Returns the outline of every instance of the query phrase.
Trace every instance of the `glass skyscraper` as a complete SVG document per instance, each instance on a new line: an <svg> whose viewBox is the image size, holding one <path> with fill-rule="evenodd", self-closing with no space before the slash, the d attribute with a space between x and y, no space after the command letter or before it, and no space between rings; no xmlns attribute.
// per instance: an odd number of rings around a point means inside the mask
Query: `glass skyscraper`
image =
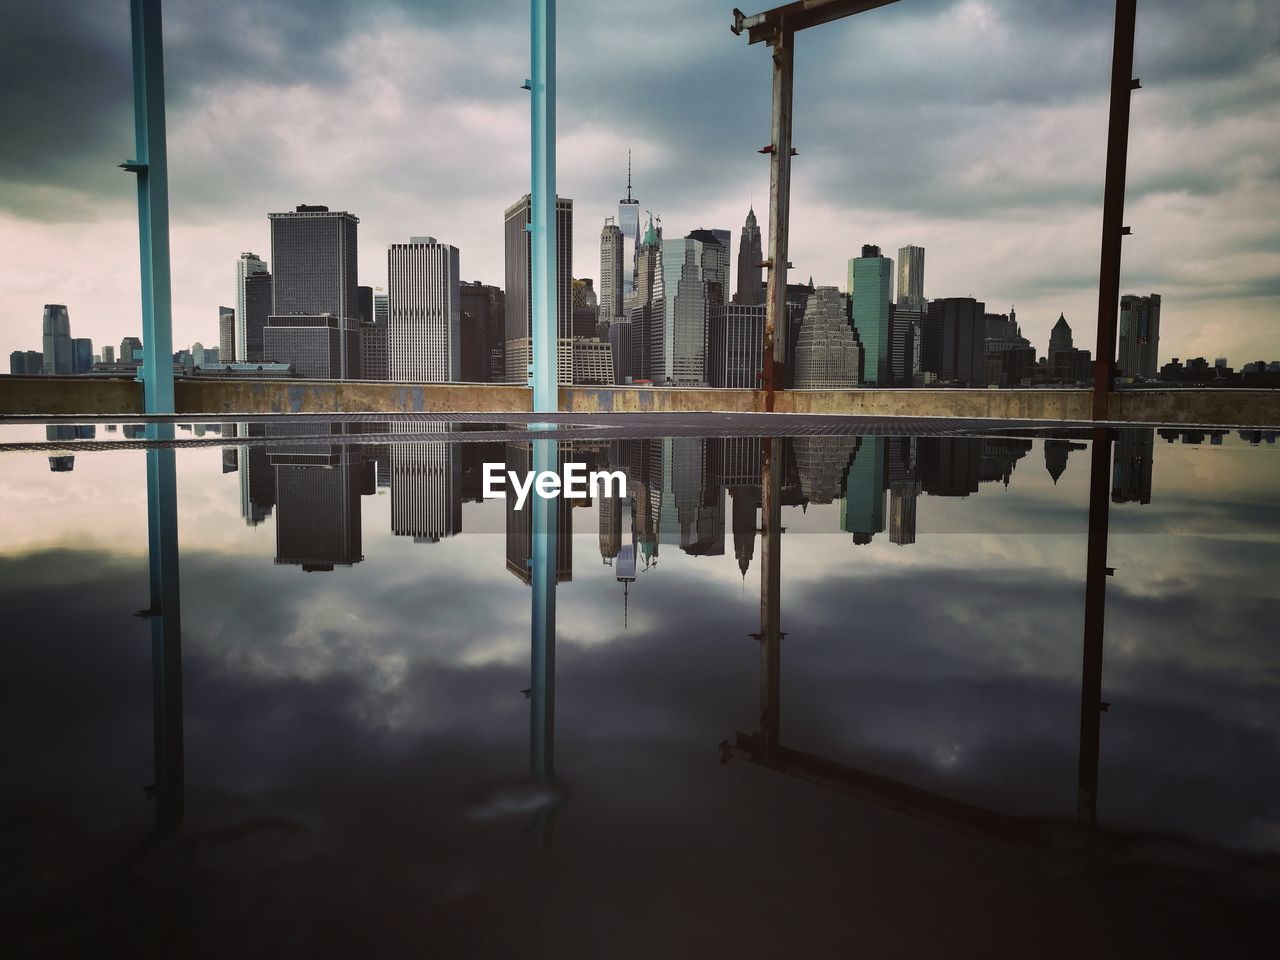
<svg viewBox="0 0 1280 960"><path fill-rule="evenodd" d="M893 261L881 255L880 248L874 245L863 245L861 257L850 259L848 267L848 288L852 303L853 324L862 348L861 383L872 386L887 386L891 381L890 358L890 307L892 300L892 279Z"/></svg>

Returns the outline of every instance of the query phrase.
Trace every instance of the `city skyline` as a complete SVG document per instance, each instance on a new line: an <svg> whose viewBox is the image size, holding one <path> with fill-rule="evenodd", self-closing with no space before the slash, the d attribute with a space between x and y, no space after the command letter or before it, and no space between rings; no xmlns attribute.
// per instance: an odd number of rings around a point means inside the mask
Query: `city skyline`
<svg viewBox="0 0 1280 960"><path fill-rule="evenodd" d="M791 281L841 285L843 266L867 242L892 253L908 243L930 250L926 295L1018 303L1026 336L1037 345L1064 311L1082 348L1093 342L1110 6L1102 2L1070 13L971 3L898 4L804 41L799 52ZM244 74L233 79L208 51L236 34L222 19L175 5L167 10L173 222L175 342L217 342L216 307L229 301L227 266L243 251L270 249L261 211L288 209L302 199L361 216L361 282L385 286L377 266L390 243L418 230L448 237L462 252L462 276L501 284L501 210L527 183L527 103L518 89L527 25L519 4L406 12L386 3L366 18L335 19L331 33L305 29L303 37L335 53L338 70L327 78L295 51L236 53ZM1264 54L1278 24L1275 10L1246 2L1203 9L1172 3L1142 5L1134 72L1145 80L1134 102L1123 292L1163 295L1160 358L1226 354L1241 363L1277 353L1272 329L1276 200L1263 172L1277 136L1256 105L1276 71ZM129 152L126 7L73 17L20 3L8 36L48 51L73 50L58 86L41 91L63 123L86 110L71 94L79 90L96 111L74 150L50 124L0 153L0 237L14 276L0 300L8 321L0 352L33 347L30 331L45 303L67 303L78 332L99 343L139 333L132 183L114 168ZM625 191L627 149L634 151L632 180L639 207L663 214L671 238L707 223L737 227L768 179L755 150L767 137L767 60L727 38L727 13L717 8L689 12L679 44L644 45L672 14L660 4L627 21L665 85L711 70L723 80L679 113L635 83L610 92L587 78L596 52L584 40L620 13L597 4L564 21L561 37L561 194L575 197L581 228L593 236ZM407 125L459 131L456 155L410 177L388 145ZM985 76L971 85L944 84L925 54L904 84L901 52L909 38L913 50L944 52L950 66L982 59ZM234 5L227 16L267 38L309 23L307 10L285 7L270 15ZM362 141L340 160L303 163L312 142L347 121ZM698 118L725 89L733 89L735 124L705 124ZM598 246L579 242L574 248L574 277L598 277ZM885 135L849 161L853 130L870 124ZM1064 29L1084 52L1069 65L1052 60ZM971 108L964 130L937 112L959 104ZM910 150L917 122L930 130L931 149ZM50 265L71 260L83 267L60 276ZM854 105L842 91L884 92L860 98ZM90 92L76 86L82 76L99 81ZM30 80L12 85L30 102ZM883 198L876 207L858 206L864 196ZM767 212L756 210L767 238Z"/></svg>

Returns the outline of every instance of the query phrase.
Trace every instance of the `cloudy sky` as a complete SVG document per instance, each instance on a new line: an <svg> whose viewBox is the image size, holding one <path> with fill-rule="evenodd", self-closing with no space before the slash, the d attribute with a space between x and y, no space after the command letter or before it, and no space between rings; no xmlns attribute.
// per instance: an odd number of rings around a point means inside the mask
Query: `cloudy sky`
<svg viewBox="0 0 1280 960"><path fill-rule="evenodd" d="M217 306L233 303L234 260L243 249L269 254L267 212L318 202L359 215L361 283L384 283L386 244L427 233L460 247L464 279L502 282L502 209L528 189L527 4L522 0L221 3L169 0L165 10L171 188L175 345L217 342ZM1112 18L1110 0L903 0L899 4L804 34L798 41L792 260L799 278L843 286L846 260L865 243L926 246L926 296L976 296L1002 312L1015 303L1025 332L1043 352L1051 323L1064 311L1081 346L1093 348ZM1233 364L1279 357L1280 240L1280 6L1269 0L1141 0L1135 61L1144 89L1134 96L1123 291L1164 295L1161 356L1225 355ZM699 226L738 229L753 197L765 229L768 162L754 152L768 140L769 54L728 32L732 2L560 0L559 193L576 199L575 275L598 277L598 229L624 190L626 151L633 150L635 194L673 236ZM139 331L134 180L115 166L132 154L127 0L18 0L8 5L0 48L0 116L9 135L0 141L1 351L39 347L41 305L67 303L74 334L110 344Z"/></svg>

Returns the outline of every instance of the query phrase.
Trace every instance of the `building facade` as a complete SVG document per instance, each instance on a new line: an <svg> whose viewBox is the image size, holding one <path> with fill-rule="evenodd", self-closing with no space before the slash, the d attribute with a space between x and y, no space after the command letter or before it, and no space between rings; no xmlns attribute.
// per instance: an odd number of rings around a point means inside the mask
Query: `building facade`
<svg viewBox="0 0 1280 960"><path fill-rule="evenodd" d="M742 304L737 302L711 307L709 326L708 379L712 387L751 389L759 388L762 369L762 350L766 308L764 303Z"/></svg>
<svg viewBox="0 0 1280 960"><path fill-rule="evenodd" d="M505 296L502 288L475 281L460 285L462 320L462 379L467 382L501 383L505 378Z"/></svg>
<svg viewBox="0 0 1280 960"><path fill-rule="evenodd" d="M733 303L744 305L764 304L765 300L765 287L763 281L761 264L763 260L762 241L761 234L753 208L750 208L741 232L736 277L736 290L733 297Z"/></svg>
<svg viewBox="0 0 1280 960"><path fill-rule="evenodd" d="M863 245L860 257L851 259L848 264L848 290L852 306L852 318L855 331L862 349L862 366L860 381L868 386L884 386L891 382L890 308L892 301L893 261L881 255L880 247L873 245Z"/></svg>
<svg viewBox="0 0 1280 960"><path fill-rule="evenodd" d="M1157 375L1161 296L1153 293L1149 296L1126 295L1121 297L1120 313L1118 375L1122 376L1155 379Z"/></svg>
<svg viewBox="0 0 1280 960"><path fill-rule="evenodd" d="M897 302L898 306L923 313L925 308L924 287L924 268L925 248L913 245L909 245L898 249L898 285Z"/></svg>
<svg viewBox="0 0 1280 960"><path fill-rule="evenodd" d="M506 210L504 216L505 262L505 328L506 382L527 383L532 359L531 324L531 234L527 228L531 221L530 195L526 194ZM556 320L559 340L571 339L573 318L572 281L573 199L556 197ZM558 380L562 383L570 383L572 374L572 355L558 360Z"/></svg>
<svg viewBox="0 0 1280 960"><path fill-rule="evenodd" d="M859 385L860 347L848 322L847 299L836 287L820 286L814 289L807 299L795 351L795 388L800 389L844 389Z"/></svg>
<svg viewBox="0 0 1280 960"><path fill-rule="evenodd" d="M75 355L70 331L69 314L66 306L61 304L45 304L43 310L42 327L43 339L43 373L47 375L68 375L75 372Z"/></svg>
<svg viewBox="0 0 1280 960"><path fill-rule="evenodd" d="M246 284L251 276L270 276L267 264L254 252L242 252L236 266L236 301L234 313L236 323L233 356L236 361L243 362L263 359L260 353L261 346L261 330L272 311L271 303L270 280L267 281L265 303L262 298L261 286L255 287L252 304ZM250 349L250 340L256 340L260 354L255 357ZM252 319L257 320L256 331L248 329L252 309Z"/></svg>
<svg viewBox="0 0 1280 960"><path fill-rule="evenodd" d="M388 250L388 357L389 379L399 382L451 382L461 378L461 314L459 284L459 252L456 247L442 243L429 236L418 236L403 244L392 244Z"/></svg>
<svg viewBox="0 0 1280 960"><path fill-rule="evenodd" d="M275 361L291 364L300 378L330 379L360 378L359 363L360 349L358 328L330 315L289 315L269 317L263 332L265 353Z"/></svg>
<svg viewBox="0 0 1280 960"><path fill-rule="evenodd" d="M972 298L939 298L928 303L924 326L921 363L923 372L935 374L938 381L970 386L984 386L986 382L985 357L985 304Z"/></svg>
<svg viewBox="0 0 1280 960"><path fill-rule="evenodd" d="M299 205L295 211L269 214L271 230L272 290L271 316L276 317L329 315L338 322L342 362L335 378L356 377L359 360L358 347L357 236L358 218L345 211L332 211L322 205ZM293 362L295 358L284 356L267 356L271 361ZM357 343L356 353L347 352L350 342Z"/></svg>
<svg viewBox="0 0 1280 960"><path fill-rule="evenodd" d="M601 232L599 310L599 316L602 321L614 322L622 316L624 291L623 238L622 232L613 218L607 218Z"/></svg>
<svg viewBox="0 0 1280 960"><path fill-rule="evenodd" d="M219 360L225 363L236 362L239 356L236 349L236 309L231 307L219 306L218 332L219 336ZM107 361L105 346L103 361Z"/></svg>

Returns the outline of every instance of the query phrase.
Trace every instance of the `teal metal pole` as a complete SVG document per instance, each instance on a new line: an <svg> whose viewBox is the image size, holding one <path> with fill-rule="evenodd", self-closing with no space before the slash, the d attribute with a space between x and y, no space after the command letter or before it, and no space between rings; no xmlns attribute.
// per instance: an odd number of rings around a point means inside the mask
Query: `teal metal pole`
<svg viewBox="0 0 1280 960"><path fill-rule="evenodd" d="M531 0L531 180L531 327L533 411L537 413L558 411L557 367L558 361L555 134L555 0Z"/></svg>
<svg viewBox="0 0 1280 960"><path fill-rule="evenodd" d="M120 165L137 176L143 341L144 412L148 414L172 414L174 410L167 175L163 50L160 0L131 0L133 75L136 157Z"/></svg>

